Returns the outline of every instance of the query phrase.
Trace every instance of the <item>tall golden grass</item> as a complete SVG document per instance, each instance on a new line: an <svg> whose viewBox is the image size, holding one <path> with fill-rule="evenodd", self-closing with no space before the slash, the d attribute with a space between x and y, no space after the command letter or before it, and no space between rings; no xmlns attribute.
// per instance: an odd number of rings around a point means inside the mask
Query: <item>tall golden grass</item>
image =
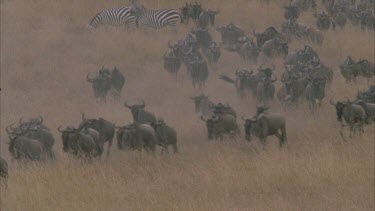
<svg viewBox="0 0 375 211"><path fill-rule="evenodd" d="M9 180L7 189L1 188L1 210L210 210L374 210L374 152L375 128L368 125L364 134L345 142L340 138L334 110L327 99L353 98L356 92L367 88L367 83L364 79L355 85L346 84L339 73L338 66L348 54L358 58L367 58L374 63L374 33L362 31L349 25L342 31L326 32L324 46L313 46L318 52L323 62L335 70L334 82L327 90L327 96L318 115L312 116L303 104L297 110L284 111L276 101L270 110L286 115L288 143L284 149L279 150L276 138L269 138L264 151L257 141L249 143L242 138L220 142L209 142L206 137L205 125L194 112L194 107L189 97L201 92L193 89L183 67L176 81L164 71L162 65L162 54L167 51L167 41L183 38L192 27L180 26L177 35L167 30L129 33L121 29L101 29L92 33L86 32L85 27L93 16L101 9L125 5L128 1L116 0L102 1L80 0L53 1L43 0L2 0L1 5L1 147L1 155L9 161ZM109 158L87 163L72 158L62 152L61 136L56 129L59 125L78 125L82 111L89 117L102 117L120 125L131 123L131 114L122 105L122 101L135 102L144 98L148 109L155 113L178 131L180 153L153 157L145 154L118 151L114 145ZM23 117L31 117L42 114L56 139L55 150L58 160L41 163L20 163L11 160L7 149L5 127ZM279 27L283 20L282 1L273 1L269 6L257 0L206 0L201 2L205 7L218 8L221 12L217 21L219 25L234 22L251 34L253 29L260 31L271 25ZM234 54L223 52L218 72L210 72L210 77L204 90L215 102L227 102L234 107L239 115L251 116L255 109L255 99L242 101L237 98L233 87L217 79L219 74L233 75L236 68L249 67ZM126 75L127 79L121 102L112 102L102 105L95 103L90 85L85 81L86 73L97 71L103 65L110 67L115 65ZM162 0L158 1L143 0L144 4L155 8L180 7L185 1ZM302 21L310 26L314 24L311 13L303 14ZM278 76L283 72L282 60L275 60ZM290 50L303 48L304 42L292 42ZM215 39L219 41L219 35L213 31ZM269 62L263 58L261 62Z"/></svg>

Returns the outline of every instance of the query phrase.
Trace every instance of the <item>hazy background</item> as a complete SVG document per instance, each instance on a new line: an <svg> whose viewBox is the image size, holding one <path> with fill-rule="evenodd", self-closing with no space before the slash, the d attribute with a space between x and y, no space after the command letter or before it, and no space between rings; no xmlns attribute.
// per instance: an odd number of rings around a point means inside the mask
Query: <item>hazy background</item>
<svg viewBox="0 0 375 211"><path fill-rule="evenodd" d="M349 55L356 59L365 58L374 63L374 33L361 31L349 24L343 31L326 32L323 47L314 46L323 62L335 70L333 85L327 88L326 97L319 115L312 117L304 104L297 110L284 112L276 100L272 105L271 111L286 115L288 144L282 151L278 150L277 138L268 138L266 149L262 151L257 139L249 144L243 138L221 142L208 142L205 125L194 111L194 106L189 97L203 92L194 90L183 66L176 80L163 69L162 56L168 50L167 41L183 39L193 26L180 25L177 35L167 30L131 33L119 28L100 29L92 33L86 31L86 26L94 15L105 8L118 7L129 4L124 0L111 0L103 1L81 0L50 1L46 0L1 0L1 6L1 155L7 159L10 167L8 189L1 189L1 206L3 210L371 210L375 209L374 194L374 149L375 127L367 126L364 134L346 142L341 139L334 109L328 102L332 96L336 99L353 98L358 90L367 89L368 83L364 79L355 85L346 85L337 66ZM180 153L153 157L130 152L117 151L115 140L109 158L87 164L63 154L60 133L55 129L60 125L78 125L81 119L81 113L85 112L87 117L102 117L119 125L129 124L132 120L130 112L123 106L123 102L135 103L143 99L147 103L146 108L161 117L178 131ZM20 117L30 118L42 114L44 121L52 130L56 140L54 148L58 158L53 162L20 164L12 161L8 152L8 138L5 132L6 125L17 123ZM261 31L272 25L279 29L283 19L282 1L274 1L269 5L263 4L258 0L207 0L201 2L203 7L221 10L216 25L223 25L232 22L240 26L250 35L253 30ZM218 72L211 71L204 91L215 102L228 103L236 109L238 115L251 116L255 110L255 99L240 101L236 96L234 87L218 79L218 75L225 73L232 76L237 68L250 66L244 63L237 54L222 51ZM91 86L86 80L86 74L97 72L102 65L112 68L115 64L126 77L126 82L120 102L101 104L95 102ZM181 7L186 1L162 0L158 1L142 0L148 8ZM311 12L303 14L300 21L315 27ZM279 77L283 71L282 59L273 60L277 68L276 73ZM305 43L293 42L290 46L290 51L301 49ZM218 32L211 30L215 40L220 41ZM239 124L243 134L243 123L240 119ZM276 88L280 87L282 83L276 82ZM260 63L268 61L262 57Z"/></svg>

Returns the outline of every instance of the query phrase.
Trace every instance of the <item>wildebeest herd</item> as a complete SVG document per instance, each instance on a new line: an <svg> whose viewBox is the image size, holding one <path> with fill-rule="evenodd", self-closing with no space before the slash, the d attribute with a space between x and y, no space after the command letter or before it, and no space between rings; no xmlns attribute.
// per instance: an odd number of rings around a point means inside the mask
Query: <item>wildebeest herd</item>
<svg viewBox="0 0 375 211"><path fill-rule="evenodd" d="M149 10L137 0L130 0L130 5L126 7L103 10L92 19L89 26L91 30L103 25L125 26L129 29L142 28L159 28L170 27L173 31L177 29L178 22L189 24L190 19L196 25L185 38L165 43L168 50L160 62L166 71L177 77L183 63L194 87L202 93L191 98L197 111L206 128L208 140L240 137L243 129L245 138L249 142L252 136L258 137L264 145L268 136L277 136L281 148L287 141L287 119L281 114L269 111L275 96L284 109L295 108L305 101L312 114L318 113L326 94L326 89L334 79L333 69L324 64L316 51L311 45L324 45L324 32L330 29L344 28L348 18L354 25L360 25L362 30L374 30L375 19L370 0L322 0L325 12L316 13L317 5L315 0L295 0L284 7L286 21L280 26L269 26L262 33L253 29L253 35L247 35L241 27L231 22L216 27L216 16L220 15L220 10L204 9L200 3L187 3L179 9ZM82 113L81 122L78 126L61 126L57 128L61 135L63 151L77 157L88 159L102 156L107 142L107 157L115 138L119 150L143 150L154 154L158 146L165 152L171 146L174 152L178 151L176 130L161 118L146 110L146 104L143 102L131 105L125 102L124 106L131 112L133 119L132 123L124 126L118 126L111 122L102 118L88 118ZM17 127L13 123L5 128L9 138L9 151L13 159L38 161L55 158L53 147L56 139L42 117L26 120L20 119ZM375 86L370 85L368 90L362 91L352 100L347 99L338 101L330 100L333 105L342 128L349 127L349 137L353 137L356 133L363 133L365 125L375 124ZM204 94L205 82L210 78L221 80L233 85L240 99L255 98L258 104L256 114L250 117L241 116L243 127L238 126L238 113L228 104L214 103ZM112 94L115 100L119 100L127 79L116 66L111 70L103 66L95 76L89 73L85 77L91 85L96 99L99 103L106 103L107 95ZM375 65L364 58L353 59L349 54L347 59L338 67L342 76L349 84L356 81L357 77L364 77L371 85L375 80ZM232 75L217 75L218 63L222 55L222 50L235 53L253 68L235 68ZM301 13L313 10L317 29L297 22ZM283 85L277 88L275 83L278 79L275 74L276 66L272 63L275 58L284 60L284 71L280 79ZM8 166L5 160L0 157L0 177L7 178ZM289 44L297 39L306 43L303 48L293 51L289 50ZM214 41L212 33L220 33L221 41ZM259 64L259 57L267 58L268 64ZM339 134L345 139L342 129Z"/></svg>

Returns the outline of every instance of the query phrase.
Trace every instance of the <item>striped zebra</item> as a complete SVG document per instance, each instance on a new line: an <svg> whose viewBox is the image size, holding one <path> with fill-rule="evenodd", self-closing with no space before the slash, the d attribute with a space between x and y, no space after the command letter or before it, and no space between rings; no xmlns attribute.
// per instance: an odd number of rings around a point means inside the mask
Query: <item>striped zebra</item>
<svg viewBox="0 0 375 211"><path fill-rule="evenodd" d="M90 29L95 29L101 25L120 26L126 26L128 30L133 30L136 26L136 17L131 14L131 12L130 7L122 7L120 8L113 8L104 10L97 14L95 16L91 21L88 27Z"/></svg>
<svg viewBox="0 0 375 211"><path fill-rule="evenodd" d="M150 28L159 29L166 27L170 27L173 31L176 31L176 26L178 22L182 22L182 18L181 13L179 10L173 9L169 9L151 10L147 9L136 0L131 0L131 6L130 6L132 13L137 19L136 23L138 27L141 26L146 28Z"/></svg>

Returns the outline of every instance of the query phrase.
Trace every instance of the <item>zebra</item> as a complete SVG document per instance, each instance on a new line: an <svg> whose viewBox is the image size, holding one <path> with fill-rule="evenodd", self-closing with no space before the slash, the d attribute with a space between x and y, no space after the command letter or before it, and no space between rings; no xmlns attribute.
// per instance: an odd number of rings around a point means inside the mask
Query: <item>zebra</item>
<svg viewBox="0 0 375 211"><path fill-rule="evenodd" d="M127 30L131 30L135 29L136 25L136 17L131 14L131 10L130 7L121 7L119 8L114 8L106 9L102 11L95 15L93 19L91 21L88 27L90 29L95 29L101 25L120 26L127 26Z"/></svg>
<svg viewBox="0 0 375 211"><path fill-rule="evenodd" d="M181 13L179 10L173 9L167 9L151 10L147 9L136 0L130 0L131 4L130 9L131 7L131 12L137 19L136 18L136 23L138 27L141 26L146 28L150 28L159 29L166 27L170 27L173 31L176 31L176 26L178 22L183 22L182 18Z"/></svg>

